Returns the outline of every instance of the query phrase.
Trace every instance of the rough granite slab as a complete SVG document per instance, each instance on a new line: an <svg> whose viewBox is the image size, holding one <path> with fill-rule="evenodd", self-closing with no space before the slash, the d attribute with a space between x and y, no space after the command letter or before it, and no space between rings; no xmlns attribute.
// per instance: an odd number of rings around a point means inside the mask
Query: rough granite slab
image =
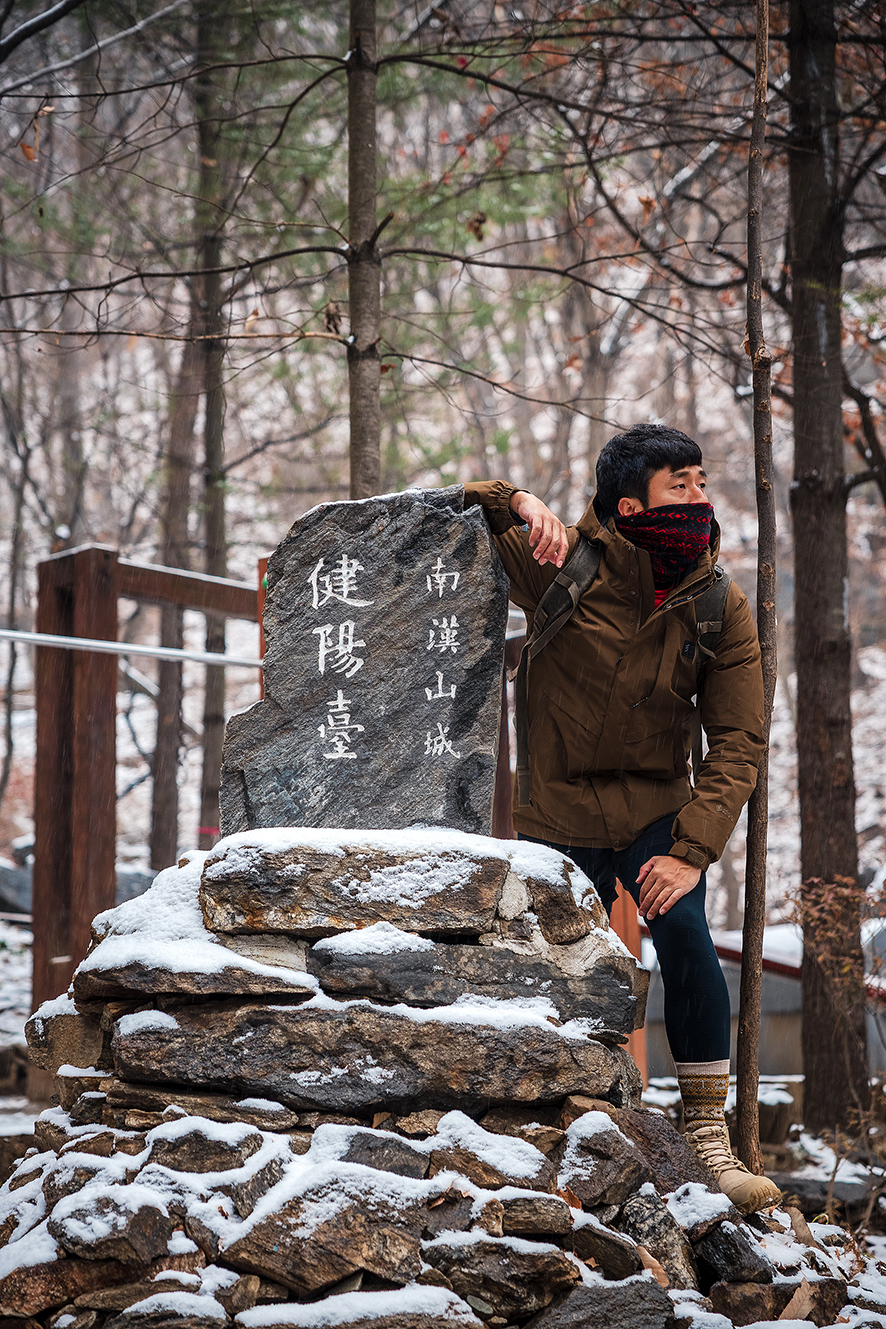
<svg viewBox="0 0 886 1329"><path fill-rule="evenodd" d="M380 1008L364 1003L341 1005L321 997L301 1006L211 1004L183 1008L174 1015L153 1010L118 1019L112 1043L116 1072L122 1079L144 1083L163 1081L227 1093L271 1097L295 1109L349 1112L410 1111L426 1106L450 1106L470 1110L495 1103L549 1101L583 1090L621 1105L637 1105L641 1087L636 1065L625 1051L592 1040L581 1032L560 1031L534 1012L501 1012L458 1006L427 1012Z"/></svg>
<svg viewBox="0 0 886 1329"><path fill-rule="evenodd" d="M476 937L491 931L495 918L513 920L532 912L545 939L552 944L569 944L599 929L608 931L608 920L592 884L566 856L544 846L468 834L444 827L395 831L279 827L233 835L219 842L204 861L200 886L200 903L206 928L219 933L282 933L314 939L384 921L408 932Z"/></svg>
<svg viewBox="0 0 886 1329"><path fill-rule="evenodd" d="M263 623L266 645L263 700L227 723L221 776L220 813L222 834L268 826L404 827L417 824L445 825L486 834L490 830L498 735L508 583L479 507L464 510L462 485L440 490L415 490L354 502L323 504L298 519L270 559Z"/></svg>

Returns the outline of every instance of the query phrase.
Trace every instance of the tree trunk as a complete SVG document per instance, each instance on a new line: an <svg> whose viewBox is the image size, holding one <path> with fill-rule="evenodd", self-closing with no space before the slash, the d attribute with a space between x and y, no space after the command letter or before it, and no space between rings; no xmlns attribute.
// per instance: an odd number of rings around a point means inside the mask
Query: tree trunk
<svg viewBox="0 0 886 1329"><path fill-rule="evenodd" d="M203 315L201 348L203 388L205 401L203 522L205 547L204 570L212 576L227 575L225 513L223 364L225 351L222 314L222 284L220 272L223 218L220 155L223 148L220 131L218 89L212 70L198 78L195 95L198 124L200 163L200 196L198 210L201 244L199 303ZM218 800L225 713L225 674L222 668L207 667L203 719L203 756L199 848L210 848L218 835ZM205 68L218 59L223 44L218 12L205 0L198 19L198 63ZM225 621L222 615L206 614L206 651L225 653Z"/></svg>
<svg viewBox="0 0 886 1329"><path fill-rule="evenodd" d="M848 574L842 405L841 330L842 216L839 193L838 110L835 73L836 35L833 0L791 0L789 49L792 120L789 150L795 463L792 496L795 561L795 635L801 847L801 908L804 931L802 979L805 1088L804 1120L808 1129L851 1128L868 1105L865 1025L850 707L851 645L846 604Z"/></svg>
<svg viewBox="0 0 886 1329"><path fill-rule="evenodd" d="M748 251L747 306L748 346L752 362L754 413L754 447L758 533L756 608L761 651L764 697L764 749L756 787L749 803L746 855L746 879L737 1050L737 1148L739 1156L752 1173L763 1174L760 1145L758 1100L763 938L765 922L766 864L768 821L768 745L777 674L776 569L776 528L771 403L771 356L765 341L762 314L762 250L763 160L767 106L769 0L756 0L756 59L754 105L748 169Z"/></svg>
<svg viewBox="0 0 886 1329"><path fill-rule="evenodd" d="M192 340L185 342L170 409L160 519L159 558L164 566L189 568L188 520L191 496L191 477L194 465L195 427L203 354L201 344ZM153 782L150 845L151 867L158 871L176 861L178 849L178 763L182 725L182 663L165 659L158 662L157 731L152 770ZM179 605L163 604L161 611L160 645L181 649L183 642L183 610ZM193 299L189 332L193 335L202 323L198 301Z"/></svg>
<svg viewBox="0 0 886 1329"><path fill-rule="evenodd" d="M350 35L347 65L348 87L349 306L350 332L347 355L350 405L350 494L352 499L364 498L378 492L380 476L380 290L381 266L377 243L376 36L376 0L350 0Z"/></svg>

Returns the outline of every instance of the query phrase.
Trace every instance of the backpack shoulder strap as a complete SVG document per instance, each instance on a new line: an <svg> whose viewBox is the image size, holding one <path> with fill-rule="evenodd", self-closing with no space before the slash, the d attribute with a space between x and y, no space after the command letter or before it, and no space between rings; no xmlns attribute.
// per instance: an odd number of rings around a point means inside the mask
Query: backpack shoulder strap
<svg viewBox="0 0 886 1329"><path fill-rule="evenodd" d="M731 581L729 574L717 565L714 570L715 581L694 601L698 651L696 662L697 676L696 704L691 721L691 755L693 783L697 782L702 760L702 730L700 710L700 696L703 685L703 669L707 660L715 658L716 647L722 628L726 602Z"/></svg>
<svg viewBox="0 0 886 1329"><path fill-rule="evenodd" d="M730 576L723 568L716 566L714 570L715 581L694 601L696 617L697 642L699 646L698 669L700 678L702 668L706 660L714 657L716 645L722 629L726 602L731 582Z"/></svg>
<svg viewBox="0 0 886 1329"><path fill-rule="evenodd" d="M518 806L525 807L529 803L528 707L528 667L530 662L550 641L573 614L582 595L591 585L598 574L602 555L601 547L580 534L575 549L542 596L534 612L532 631L523 648L517 669L510 674L515 680L515 724L517 747Z"/></svg>

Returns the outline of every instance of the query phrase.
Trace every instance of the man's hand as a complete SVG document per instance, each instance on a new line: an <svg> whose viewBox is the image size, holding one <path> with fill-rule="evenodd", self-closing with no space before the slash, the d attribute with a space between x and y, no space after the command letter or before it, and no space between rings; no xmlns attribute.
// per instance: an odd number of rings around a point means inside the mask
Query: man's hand
<svg viewBox="0 0 886 1329"><path fill-rule="evenodd" d="M541 564L551 562L562 568L568 549L568 539L564 525L542 501L527 491L521 490L511 495L510 506L512 513L529 525L529 542L534 551L534 558Z"/></svg>
<svg viewBox="0 0 886 1329"><path fill-rule="evenodd" d="M689 864L686 860L668 855L655 855L640 868L637 879L641 889L638 908L641 916L648 920L665 913L681 898L691 892L699 882L701 870Z"/></svg>

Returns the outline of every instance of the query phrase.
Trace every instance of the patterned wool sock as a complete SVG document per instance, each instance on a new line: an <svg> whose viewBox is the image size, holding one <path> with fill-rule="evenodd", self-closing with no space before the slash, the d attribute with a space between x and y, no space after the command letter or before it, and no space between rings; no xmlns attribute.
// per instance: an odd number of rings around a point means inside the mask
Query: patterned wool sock
<svg viewBox="0 0 886 1329"><path fill-rule="evenodd" d="M676 1063L677 1076L682 1099L685 1129L692 1130L705 1125L722 1125L724 1121L726 1100L729 1083L729 1059L705 1063Z"/></svg>

